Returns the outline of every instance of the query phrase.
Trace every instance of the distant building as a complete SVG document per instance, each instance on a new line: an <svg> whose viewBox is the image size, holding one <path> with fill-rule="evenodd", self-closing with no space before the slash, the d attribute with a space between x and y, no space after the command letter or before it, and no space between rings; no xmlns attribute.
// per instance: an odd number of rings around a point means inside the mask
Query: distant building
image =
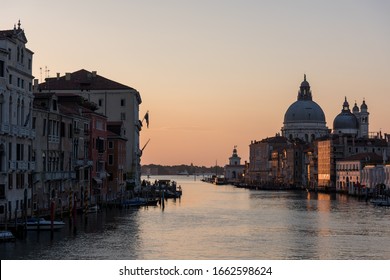
<svg viewBox="0 0 390 280"><path fill-rule="evenodd" d="M244 173L245 167L245 165L241 165L241 157L238 157L236 145L233 150L232 156L229 159L229 164L224 166L224 176L226 181L231 182L238 182L243 179L242 178Z"/></svg>
<svg viewBox="0 0 390 280"><path fill-rule="evenodd" d="M4 222L12 218L18 218L32 214L32 175L35 169L35 163L32 157L32 144L35 137L35 131L32 127L32 114L33 104L32 81L32 64L33 52L26 47L28 41L19 21L18 25L9 30L0 30L0 222Z"/></svg>
<svg viewBox="0 0 390 280"><path fill-rule="evenodd" d="M290 105L284 116L284 121L282 129L282 136L268 137L260 141L252 141L249 147L250 151L248 167L246 171L245 182L252 184L278 184L300 186L312 189L334 190L355 193L360 184L359 180L363 177L363 169L365 165L362 160L359 161L350 157L355 155L372 153L379 157L390 152L389 146L390 136L385 133L383 138L381 133L369 133L369 114L367 105L364 99L359 109L356 102L351 112L346 96L341 111L334 119L332 133L326 126L325 116L320 106L312 100L312 94L305 75L299 91L297 101ZM343 164L343 160L353 160Z"/></svg>
<svg viewBox="0 0 390 280"><path fill-rule="evenodd" d="M374 153L361 153L351 156L347 157L336 162L336 191L341 192L347 193L353 195L360 195L364 193L365 184L362 184L363 170L365 166L383 162L382 161L382 156Z"/></svg>
<svg viewBox="0 0 390 280"><path fill-rule="evenodd" d="M123 121L124 135L128 140L126 143L126 163L124 167L125 172L129 175L127 182L134 184L140 184L140 175L141 171L140 160L139 135L142 125L139 119L139 106L142 101L139 92L130 87L108 79L99 75L94 71L90 72L83 69L72 73L66 73L64 77L59 74L54 78L47 78L45 82L38 85L34 90L37 92L47 92L54 91L58 93L71 93L83 96L86 100L91 101L97 104L98 108L97 112L106 116L108 121Z"/></svg>

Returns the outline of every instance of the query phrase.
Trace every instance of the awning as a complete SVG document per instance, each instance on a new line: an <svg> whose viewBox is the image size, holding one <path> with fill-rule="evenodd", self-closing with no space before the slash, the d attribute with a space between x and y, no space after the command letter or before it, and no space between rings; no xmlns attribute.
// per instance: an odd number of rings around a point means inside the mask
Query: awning
<svg viewBox="0 0 390 280"><path fill-rule="evenodd" d="M94 177L93 180L98 184L102 184L102 180L100 178Z"/></svg>

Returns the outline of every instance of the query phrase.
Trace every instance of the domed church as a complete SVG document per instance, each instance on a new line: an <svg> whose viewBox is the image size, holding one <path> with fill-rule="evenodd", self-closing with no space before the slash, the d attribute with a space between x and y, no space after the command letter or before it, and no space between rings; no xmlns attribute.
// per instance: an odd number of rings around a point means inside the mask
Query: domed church
<svg viewBox="0 0 390 280"><path fill-rule="evenodd" d="M349 106L346 96L341 113L336 116L333 123L333 134L338 134L349 135L360 138L367 138L368 136L369 125L368 118L369 114L367 109L368 109L364 99L359 112L359 108L356 102L351 113Z"/></svg>
<svg viewBox="0 0 390 280"><path fill-rule="evenodd" d="M285 114L284 119L284 125L281 130L283 136L291 140L298 138L307 142L313 142L315 139L329 134L329 130L326 124L325 115L321 107L317 103L313 101L309 83L306 79L306 73L304 76L304 80L301 84L298 93L297 101L290 105Z"/></svg>

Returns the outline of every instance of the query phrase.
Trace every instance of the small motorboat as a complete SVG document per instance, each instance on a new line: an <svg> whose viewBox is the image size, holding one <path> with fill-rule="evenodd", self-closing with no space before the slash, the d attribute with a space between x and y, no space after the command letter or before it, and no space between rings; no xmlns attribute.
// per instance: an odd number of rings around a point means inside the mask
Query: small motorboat
<svg viewBox="0 0 390 280"><path fill-rule="evenodd" d="M17 239L15 237L12 233L13 232L7 231L0 231L0 242L13 242Z"/></svg>
<svg viewBox="0 0 390 280"><path fill-rule="evenodd" d="M29 230L57 230L62 229L65 225L65 223L61 221L50 221L46 220L43 218L36 218L35 217L27 219L26 224L26 229Z"/></svg>
<svg viewBox="0 0 390 280"><path fill-rule="evenodd" d="M88 214L91 213L96 213L100 211L100 209L99 205L93 205L89 207L88 208L87 212Z"/></svg>

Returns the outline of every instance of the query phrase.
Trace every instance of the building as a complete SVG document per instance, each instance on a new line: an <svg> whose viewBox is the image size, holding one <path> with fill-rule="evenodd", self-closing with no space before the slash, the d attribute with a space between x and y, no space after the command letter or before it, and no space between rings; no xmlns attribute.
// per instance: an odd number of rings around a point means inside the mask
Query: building
<svg viewBox="0 0 390 280"><path fill-rule="evenodd" d="M382 157L380 155L373 153L361 153L351 156L347 157L336 162L336 191L346 193L353 195L360 195L364 194L365 184L362 184L363 169L367 166L383 162L382 161Z"/></svg>
<svg viewBox="0 0 390 280"><path fill-rule="evenodd" d="M284 124L281 130L282 131L282 135L290 140L296 139L300 139L306 142L313 142L315 139L329 134L329 130L326 126L325 114L322 109L317 103L313 101L310 85L306 79L306 75L304 75L304 80L301 84L298 93L297 101L290 105L284 116Z"/></svg>
<svg viewBox="0 0 390 280"><path fill-rule="evenodd" d="M126 179L129 183L136 184L140 184L140 174L141 170L140 161L139 135L142 125L139 119L139 106L142 101L139 92L130 87L108 79L99 75L94 71L90 72L83 69L72 73L67 73L63 76L58 75L53 78L47 78L45 82L38 85L34 90L37 92L47 92L54 91L58 93L71 93L80 95L89 101L96 103L98 107L97 113L107 116L107 121L123 121L124 135L128 140L126 143L126 162L124 169L128 176Z"/></svg>
<svg viewBox="0 0 390 280"><path fill-rule="evenodd" d="M108 197L110 201L117 199L123 198L126 191L125 172L124 168L126 161L125 154L126 156L126 145L127 139L124 135L124 131L123 122L107 122L107 139L108 143L107 148L107 153L108 157L107 160L108 184Z"/></svg>
<svg viewBox="0 0 390 280"><path fill-rule="evenodd" d="M235 146L233 150L232 156L229 159L229 164L224 166L224 177L227 182L235 183L236 182L240 182L242 179L244 174L245 166L246 165L241 165L241 157L238 156L237 151L237 147Z"/></svg>
<svg viewBox="0 0 390 280"><path fill-rule="evenodd" d="M108 200L108 178L109 174L107 171L107 140L108 136L107 127L107 117L95 111L95 108L83 108L83 116L86 116L90 120L89 133L89 140L88 153L93 163L91 171L91 178L90 201L91 204L99 204Z"/></svg>
<svg viewBox="0 0 390 280"><path fill-rule="evenodd" d="M32 113L33 103L32 82L33 78L32 73L32 66L33 52L26 47L28 41L19 21L18 25L9 30L0 30L0 221L4 222L12 218L19 218L27 215L31 215L32 209L32 174L35 168L35 163L32 158L32 144L35 137L35 131L32 127Z"/></svg>

